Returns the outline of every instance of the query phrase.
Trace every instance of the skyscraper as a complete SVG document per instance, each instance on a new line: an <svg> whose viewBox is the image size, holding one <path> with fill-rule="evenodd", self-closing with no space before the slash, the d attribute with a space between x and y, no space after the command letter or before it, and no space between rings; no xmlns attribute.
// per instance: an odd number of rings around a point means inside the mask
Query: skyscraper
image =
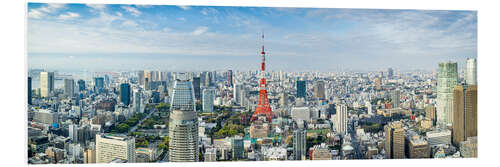
<svg viewBox="0 0 500 167"><path fill-rule="evenodd" d="M32 78L30 77L28 77L27 86L28 86L27 91L28 95L28 99L27 101L30 106L32 103L32 89L31 91L32 87Z"/></svg>
<svg viewBox="0 0 500 167"><path fill-rule="evenodd" d="M437 99L437 124L442 127L452 125L453 121L453 90L458 83L457 62L446 62L439 64L438 72Z"/></svg>
<svg viewBox="0 0 500 167"><path fill-rule="evenodd" d="M40 91L41 97L49 97L52 92L53 92L54 88L54 72L40 72Z"/></svg>
<svg viewBox="0 0 500 167"><path fill-rule="evenodd" d="M98 93L102 93L104 88L104 78L102 77L95 77L94 80L94 92L100 94Z"/></svg>
<svg viewBox="0 0 500 167"><path fill-rule="evenodd" d="M231 141L232 161L233 160L239 160L244 158L244 147L243 138L240 136L234 136Z"/></svg>
<svg viewBox="0 0 500 167"><path fill-rule="evenodd" d="M388 79L392 79L393 77L393 69L392 68L388 68L388 76L387 74Z"/></svg>
<svg viewBox="0 0 500 167"><path fill-rule="evenodd" d="M314 94L317 99L325 99L325 85L324 81L316 81L314 87Z"/></svg>
<svg viewBox="0 0 500 167"><path fill-rule="evenodd" d="M207 71L203 72L202 73L201 78L202 82L205 87L208 87L213 85L212 82L212 73Z"/></svg>
<svg viewBox="0 0 500 167"><path fill-rule="evenodd" d="M293 136L293 151L294 159L297 160L306 160L306 131L304 127L305 123L303 120L299 120L301 121L296 123L297 127L295 129L294 127Z"/></svg>
<svg viewBox="0 0 500 167"><path fill-rule="evenodd" d="M135 139L134 137L126 136L121 136L109 134L96 134L96 163L108 163L118 158L118 159L125 160L129 163L136 163Z"/></svg>
<svg viewBox="0 0 500 167"><path fill-rule="evenodd" d="M233 86L233 75L232 70L228 70L226 76L227 74L227 81L226 81L228 86L231 87Z"/></svg>
<svg viewBox="0 0 500 167"><path fill-rule="evenodd" d="M376 90L381 90L382 89L381 86L382 82L381 84L381 77L377 77L376 80Z"/></svg>
<svg viewBox="0 0 500 167"><path fill-rule="evenodd" d="M78 86L79 90L78 88L79 91L84 91L86 89L85 82L85 81L80 79L80 80L77 81Z"/></svg>
<svg viewBox="0 0 500 167"><path fill-rule="evenodd" d="M296 83L297 94L297 98L306 98L306 82L302 80L297 80Z"/></svg>
<svg viewBox="0 0 500 167"><path fill-rule="evenodd" d="M213 112L213 107L215 95L215 90L212 88L206 88L203 90L202 97L202 108L203 112Z"/></svg>
<svg viewBox="0 0 500 167"><path fill-rule="evenodd" d="M144 70L141 70L137 71L138 80L138 84L141 85L145 84L144 83L144 81L145 75Z"/></svg>
<svg viewBox="0 0 500 167"><path fill-rule="evenodd" d="M200 77L193 77L193 83L195 98L196 100L200 100L201 98L201 89L200 84L201 86L200 80L201 82Z"/></svg>
<svg viewBox="0 0 500 167"><path fill-rule="evenodd" d="M233 94L233 101L238 104L240 104L241 90L242 92L243 87L244 86L238 83L236 83L235 85L234 83Z"/></svg>
<svg viewBox="0 0 500 167"><path fill-rule="evenodd" d="M142 102L141 97L142 99L142 91L140 89L133 91L133 104L134 112L139 113L141 113L141 108Z"/></svg>
<svg viewBox="0 0 500 167"><path fill-rule="evenodd" d="M400 90L396 89L397 90L393 90L391 93L391 97L392 107L395 108L399 107L400 105Z"/></svg>
<svg viewBox="0 0 500 167"><path fill-rule="evenodd" d="M391 159L401 159L405 158L405 147L404 130L402 126L402 123L398 121L399 122L392 122L385 126L385 128L384 126L386 139L384 148L386 153L386 158Z"/></svg>
<svg viewBox="0 0 500 167"><path fill-rule="evenodd" d="M66 97L71 97L69 98L73 97L74 93L74 86L75 84L73 79L64 79L64 93Z"/></svg>
<svg viewBox="0 0 500 167"><path fill-rule="evenodd" d="M130 95L131 91L130 88L130 84L128 83L124 83L120 84L120 103L121 101L124 105L128 106L130 103Z"/></svg>
<svg viewBox="0 0 500 167"><path fill-rule="evenodd" d="M468 137L472 137L477 136L477 85L457 85L454 90L453 109L453 115L454 119L453 124L453 144L458 146L461 141L466 141Z"/></svg>
<svg viewBox="0 0 500 167"><path fill-rule="evenodd" d="M347 132L347 106L345 102L343 100L342 102L336 105L336 129L339 134L345 135Z"/></svg>
<svg viewBox="0 0 500 167"><path fill-rule="evenodd" d="M467 85L477 85L477 62L475 58L468 58L466 61L466 67L465 80Z"/></svg>
<svg viewBox="0 0 500 167"><path fill-rule="evenodd" d="M169 126L169 135L170 139L169 144L169 162L197 162L199 157L198 150L198 128L197 115L195 110L194 93L193 87L191 82L186 75L182 74L177 76L174 85L173 96L171 100L171 110Z"/></svg>

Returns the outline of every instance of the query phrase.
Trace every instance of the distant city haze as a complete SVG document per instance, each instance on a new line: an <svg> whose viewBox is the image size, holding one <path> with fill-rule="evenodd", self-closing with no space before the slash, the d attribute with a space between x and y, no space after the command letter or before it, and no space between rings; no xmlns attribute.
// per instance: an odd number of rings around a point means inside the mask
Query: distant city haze
<svg viewBox="0 0 500 167"><path fill-rule="evenodd" d="M100 71L154 69L174 71L232 70L257 70L260 62L261 32L265 33L266 58L268 70L301 71L364 71L385 70L390 67L400 70L436 70L438 62L451 61L458 62L459 69L463 69L467 58L477 58L477 11L388 10L368 9L289 8L232 7L198 6L104 5L66 4L50 4L28 3L28 19L27 50L28 68L67 71Z"/></svg>

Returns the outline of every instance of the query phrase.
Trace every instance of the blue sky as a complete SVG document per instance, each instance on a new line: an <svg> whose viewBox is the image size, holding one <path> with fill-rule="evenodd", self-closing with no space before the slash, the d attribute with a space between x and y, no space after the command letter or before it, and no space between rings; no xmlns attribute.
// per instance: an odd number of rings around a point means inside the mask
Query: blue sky
<svg viewBox="0 0 500 167"><path fill-rule="evenodd" d="M430 70L437 68L437 62L452 60L464 64L467 57L477 57L477 13L473 11L380 10L374 9L283 8L241 7L143 5L54 4L28 3L28 68L68 69L103 70L121 70L156 69L182 71L215 70L233 69L238 70L258 70L261 40L260 33L264 30L268 65L270 70L301 71L375 70L381 70L390 67L403 70L421 69Z"/></svg>

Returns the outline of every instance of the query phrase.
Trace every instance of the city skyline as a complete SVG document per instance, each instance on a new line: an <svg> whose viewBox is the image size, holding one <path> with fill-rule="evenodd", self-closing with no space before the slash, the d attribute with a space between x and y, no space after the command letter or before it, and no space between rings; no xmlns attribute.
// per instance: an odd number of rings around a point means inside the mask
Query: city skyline
<svg viewBox="0 0 500 167"><path fill-rule="evenodd" d="M235 161L341 160L366 159L477 158L477 106L476 11L451 11L351 9L274 8L185 6L50 4L28 3L28 54L27 157L28 164L155 163Z"/></svg>
<svg viewBox="0 0 500 167"><path fill-rule="evenodd" d="M178 71L182 70L193 71L213 69L255 70L247 64L258 64L259 35L262 31L266 31L266 43L269 63L276 64L268 70L301 71L327 71L378 70L390 67L403 70L424 69L435 68L434 64L445 61L465 62L466 58L477 58L477 11L394 10L372 9L294 8L240 7L145 5L100 5L70 4L50 4L28 3L28 46L28 66L34 68L43 68L64 70L81 69L95 70L156 69ZM464 67L464 63L459 63L459 67Z"/></svg>

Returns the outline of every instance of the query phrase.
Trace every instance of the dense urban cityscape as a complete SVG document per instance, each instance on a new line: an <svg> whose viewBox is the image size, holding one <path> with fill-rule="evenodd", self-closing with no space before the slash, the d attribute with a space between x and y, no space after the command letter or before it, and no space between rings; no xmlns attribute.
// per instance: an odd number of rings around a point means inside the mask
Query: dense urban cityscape
<svg viewBox="0 0 500 167"><path fill-rule="evenodd" d="M31 69L28 79L28 152L30 164L61 163L106 163L232 161L373 159L477 157L477 102L476 59L468 59L466 69L458 70L456 61L439 63L437 72L399 72L391 68L385 71L363 73L359 72L304 72L264 71L264 51L261 71L231 71L173 72L150 70L94 73L91 81L49 71ZM40 80L40 88L32 89L33 80ZM54 87L59 80L63 80L62 87ZM260 93L264 90L265 98Z"/></svg>
<svg viewBox="0 0 500 167"><path fill-rule="evenodd" d="M140 70L94 71L90 72L83 69L77 72L54 69L47 69L28 67L27 82L27 152L29 164L141 163L243 161L329 160L374 159L472 158L477 158L477 64L476 55L472 55L464 61L453 59L432 65L433 69L406 70L390 67L374 71L334 71L328 72L272 70L268 68L277 65L266 61L268 46L264 44L264 33L261 33L259 50L253 52L260 63L246 62L250 70L236 70L228 67L223 70L206 69L195 71L171 71L152 67Z"/></svg>

